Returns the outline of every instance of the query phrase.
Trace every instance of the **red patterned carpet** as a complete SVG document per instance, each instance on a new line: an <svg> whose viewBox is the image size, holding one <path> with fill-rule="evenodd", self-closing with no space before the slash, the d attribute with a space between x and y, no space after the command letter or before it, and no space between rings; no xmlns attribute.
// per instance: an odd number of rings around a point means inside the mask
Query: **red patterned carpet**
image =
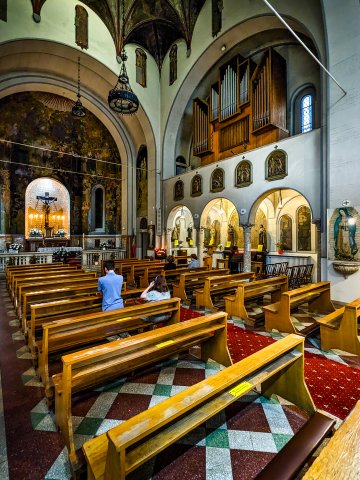
<svg viewBox="0 0 360 480"><path fill-rule="evenodd" d="M345 418L358 400L360 399L360 367L355 365L350 365L327 359L319 349L318 353L312 353L305 350L305 379L310 392L316 407L324 410L332 414L341 419ZM228 346L233 362L236 362L246 357L272 343L276 340L253 331L244 329L232 324L228 324ZM186 320L202 315L189 309L181 308L181 320ZM309 345L310 349L314 350L314 345Z"/></svg>

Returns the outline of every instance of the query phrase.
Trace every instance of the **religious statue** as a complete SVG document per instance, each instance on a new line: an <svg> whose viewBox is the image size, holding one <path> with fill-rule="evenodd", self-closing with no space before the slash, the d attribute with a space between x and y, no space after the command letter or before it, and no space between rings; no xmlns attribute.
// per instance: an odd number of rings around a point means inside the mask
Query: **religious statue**
<svg viewBox="0 0 360 480"><path fill-rule="evenodd" d="M358 248L355 240L356 228L356 220L349 212L347 208L340 208L338 211L338 216L334 223L334 239L335 243L334 247L335 259L353 259L357 252Z"/></svg>
<svg viewBox="0 0 360 480"><path fill-rule="evenodd" d="M175 225L172 231L171 240L173 242L180 239L180 219L176 220Z"/></svg>
<svg viewBox="0 0 360 480"><path fill-rule="evenodd" d="M55 227L49 225L50 207L51 204L57 201L57 197L51 197L49 196L49 192L45 192L45 196L38 195L37 194L36 199L41 201L42 203L43 201L44 217L44 224L46 232L46 237L51 236L52 230Z"/></svg>
<svg viewBox="0 0 360 480"><path fill-rule="evenodd" d="M267 234L266 230L262 224L260 225L259 234L259 239L258 244L263 246L263 250L264 252L267 248Z"/></svg>

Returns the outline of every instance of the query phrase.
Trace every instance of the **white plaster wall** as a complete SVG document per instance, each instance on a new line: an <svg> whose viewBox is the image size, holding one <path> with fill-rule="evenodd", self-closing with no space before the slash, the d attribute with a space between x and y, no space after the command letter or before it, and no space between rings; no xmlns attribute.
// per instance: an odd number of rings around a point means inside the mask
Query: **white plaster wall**
<svg viewBox="0 0 360 480"><path fill-rule="evenodd" d="M345 0L341 2L334 0L322 0L327 31L329 70L346 92L345 96L332 79L327 79L329 98L329 106L327 114L328 134L328 166L329 170L328 189L328 208L336 208L341 206L344 200L349 200L352 206L360 205L360 164L359 160L360 116L360 10L358 0ZM332 261L326 261L326 278L331 281L332 299L342 302L349 302L360 297L360 271L346 278L333 270Z"/></svg>
<svg viewBox="0 0 360 480"><path fill-rule="evenodd" d="M272 181L265 180L265 161L267 157L274 149L274 145L270 145L235 156L211 165L205 166L179 176L164 180L163 185L165 218L167 218L171 210L181 204L173 200L174 183L180 178L184 183L184 198L181 202L188 207L192 214L201 214L206 204L216 198L226 198L233 202L239 212L244 208L247 212L240 216L240 223L248 222L251 208L256 201L264 192L281 188L291 188L302 194L307 200L312 210L313 219L319 218L320 212L320 130L318 129L277 142L278 148L288 152L288 176L283 179ZM252 163L253 173L253 184L244 188L234 188L236 166L242 160L243 156ZM225 170L225 188L221 193L210 193L210 181L211 173L218 165ZM191 181L197 172L203 178L203 194L199 197L191 197Z"/></svg>

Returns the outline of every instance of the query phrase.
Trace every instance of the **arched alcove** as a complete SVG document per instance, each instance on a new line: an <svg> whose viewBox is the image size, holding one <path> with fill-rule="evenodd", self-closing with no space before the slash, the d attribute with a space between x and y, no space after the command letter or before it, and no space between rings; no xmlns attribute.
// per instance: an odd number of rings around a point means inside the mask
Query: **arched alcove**
<svg viewBox="0 0 360 480"><path fill-rule="evenodd" d="M68 191L65 186L55 179L47 177L44 177L33 180L28 186L25 193L25 237L29 238L34 237L62 237L69 238L70 234L70 196Z"/></svg>

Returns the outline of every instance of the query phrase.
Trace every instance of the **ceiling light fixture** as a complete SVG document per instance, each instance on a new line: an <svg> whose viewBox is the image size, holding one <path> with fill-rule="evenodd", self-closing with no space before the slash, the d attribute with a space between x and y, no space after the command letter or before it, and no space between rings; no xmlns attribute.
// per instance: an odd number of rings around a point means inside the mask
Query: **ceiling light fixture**
<svg viewBox="0 0 360 480"><path fill-rule="evenodd" d="M130 86L125 63L128 58L124 48L125 40L125 1L122 0L122 50L120 55L121 61L120 71L117 83L113 89L109 91L108 100L109 107L116 112L122 115L130 115L137 112L139 105L139 100L132 90Z"/></svg>
<svg viewBox="0 0 360 480"><path fill-rule="evenodd" d="M78 57L78 75L77 96L77 100L72 108L72 115L78 117L84 117L86 114L85 108L82 104L81 100L80 87L80 57Z"/></svg>

